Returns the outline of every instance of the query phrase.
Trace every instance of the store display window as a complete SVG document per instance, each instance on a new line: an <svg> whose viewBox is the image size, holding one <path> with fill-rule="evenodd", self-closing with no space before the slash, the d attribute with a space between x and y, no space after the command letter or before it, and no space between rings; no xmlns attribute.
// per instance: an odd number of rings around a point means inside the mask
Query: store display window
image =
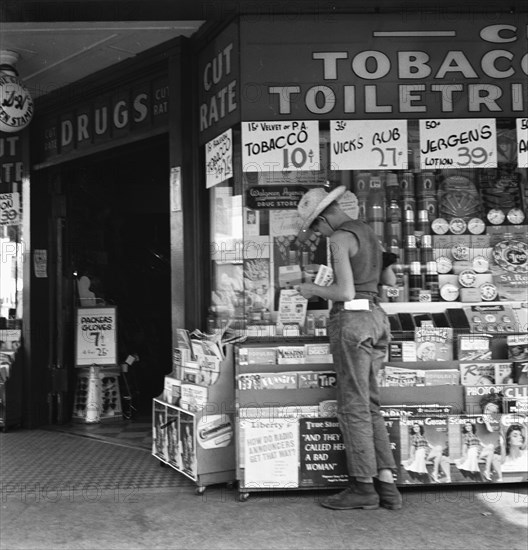
<svg viewBox="0 0 528 550"><path fill-rule="evenodd" d="M233 176L210 188L212 281L211 316L242 328L258 327L259 331L280 334L285 327L302 334L314 334L315 323L324 321L330 305L318 298L302 301L294 289L301 281L313 281L322 267L331 265L326 240L315 232L301 243L298 238L300 220L295 209L300 198L309 188L322 187L329 191L343 184L347 191L339 201L351 217L361 219L373 227L385 250L398 256L393 268L397 276L397 285L380 289L382 302L496 303L525 300L528 281L526 214L528 189L527 170L522 151L526 144L522 118L360 121L355 120L299 121L285 123L245 122L233 131Z"/></svg>

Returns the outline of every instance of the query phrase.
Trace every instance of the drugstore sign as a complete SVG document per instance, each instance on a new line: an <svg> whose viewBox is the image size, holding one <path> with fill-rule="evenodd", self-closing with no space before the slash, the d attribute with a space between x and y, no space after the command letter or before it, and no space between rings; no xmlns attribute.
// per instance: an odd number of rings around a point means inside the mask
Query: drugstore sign
<svg viewBox="0 0 528 550"><path fill-rule="evenodd" d="M105 146L116 146L119 139L123 142L149 135L156 130L162 131L168 129L169 97L168 76L161 75L158 77L137 81L129 85L116 87L104 94L96 95L83 102L66 106L63 111L47 118L39 123L39 146L36 157L37 162L43 162L58 155L68 154L73 156L96 145Z"/></svg>
<svg viewBox="0 0 528 550"><path fill-rule="evenodd" d="M520 116L528 111L528 84L527 17L499 14L474 14L469 18L463 14L429 14L419 10L415 13L381 16L309 16L261 18L254 20L242 18L241 31L243 120L269 120L283 117L291 120L357 118L406 118Z"/></svg>

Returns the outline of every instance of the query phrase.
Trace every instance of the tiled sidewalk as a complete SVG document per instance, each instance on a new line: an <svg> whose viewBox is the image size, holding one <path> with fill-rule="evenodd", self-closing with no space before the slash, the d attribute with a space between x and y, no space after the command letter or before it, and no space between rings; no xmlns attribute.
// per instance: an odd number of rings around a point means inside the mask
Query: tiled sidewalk
<svg viewBox="0 0 528 550"><path fill-rule="evenodd" d="M55 430L14 430L0 435L0 482L1 496L0 529L0 550L60 549L69 550L101 548L131 550L141 549L232 550L251 548L285 550L320 549L375 550L417 550L425 548L494 550L500 548L527 550L527 487L463 487L451 489L407 489L403 492L404 508L395 512L383 509L338 511L324 509L318 504L325 492L253 493L246 502L239 502L236 490L220 485L208 487L204 495L196 495L194 483L168 467L163 468L147 449L134 447L119 435L90 437Z"/></svg>
<svg viewBox="0 0 528 550"><path fill-rule="evenodd" d="M118 420L89 424L78 422L71 422L67 424L59 425L47 426L44 428L52 431L70 434L95 439L129 447L141 449L150 450L152 446L152 429L151 418L147 416L143 416L136 419L128 420Z"/></svg>
<svg viewBox="0 0 528 550"><path fill-rule="evenodd" d="M191 482L170 468L162 468L159 463L150 453L148 449L134 448L128 445L105 442L101 438L93 439L55 431L41 430L17 430L0 435L0 482L5 493L59 490L63 491L78 490L124 490L128 489L178 487Z"/></svg>

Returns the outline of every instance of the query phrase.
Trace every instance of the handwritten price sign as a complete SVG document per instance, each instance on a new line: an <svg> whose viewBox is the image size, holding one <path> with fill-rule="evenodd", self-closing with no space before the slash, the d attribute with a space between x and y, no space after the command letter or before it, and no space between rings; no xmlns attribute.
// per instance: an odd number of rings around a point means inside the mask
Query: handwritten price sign
<svg viewBox="0 0 528 550"><path fill-rule="evenodd" d="M331 162L333 169L340 170L347 169L407 169L407 152L408 148L407 141L407 122L398 120L364 121L339 120L330 122L331 150Z"/></svg>
<svg viewBox="0 0 528 550"><path fill-rule="evenodd" d="M77 310L76 329L76 366L105 365L113 365L117 364L117 339L116 335L117 327L117 317L116 308L112 306L110 307L88 308L80 308Z"/></svg>
<svg viewBox="0 0 528 550"><path fill-rule="evenodd" d="M7 225L16 225L20 224L21 217L20 214L20 200L18 191L13 193L6 193L0 194L0 225L4 226Z"/></svg>
<svg viewBox="0 0 528 550"><path fill-rule="evenodd" d="M232 177L233 175L233 149L232 130L230 129L207 143L205 147L206 155L206 188L210 188Z"/></svg>
<svg viewBox="0 0 528 550"><path fill-rule="evenodd" d="M528 168L528 118L516 119L517 137L518 168Z"/></svg>
<svg viewBox="0 0 528 550"><path fill-rule="evenodd" d="M320 169L319 142L319 132L318 121L284 121L280 122L242 122L242 159L244 172L276 172L281 173L285 171L308 171Z"/></svg>
<svg viewBox="0 0 528 550"><path fill-rule="evenodd" d="M447 168L497 168L497 140L495 119L456 119L452 120L420 120L420 163L422 169Z"/></svg>

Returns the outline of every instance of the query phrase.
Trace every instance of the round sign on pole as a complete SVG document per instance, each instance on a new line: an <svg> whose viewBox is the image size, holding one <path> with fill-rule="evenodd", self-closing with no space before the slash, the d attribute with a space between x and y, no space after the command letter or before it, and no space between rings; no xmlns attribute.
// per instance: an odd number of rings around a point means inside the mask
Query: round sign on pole
<svg viewBox="0 0 528 550"><path fill-rule="evenodd" d="M4 74L0 74L0 131L11 133L20 131L27 127L33 116L33 101L29 92L22 83L16 76Z"/></svg>

